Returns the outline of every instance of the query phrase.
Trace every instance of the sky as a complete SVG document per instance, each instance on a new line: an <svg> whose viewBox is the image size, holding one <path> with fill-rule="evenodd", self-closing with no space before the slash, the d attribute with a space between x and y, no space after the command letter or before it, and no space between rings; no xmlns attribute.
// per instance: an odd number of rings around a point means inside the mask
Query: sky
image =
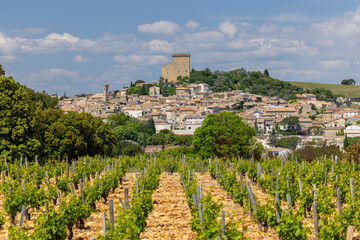
<svg viewBox="0 0 360 240"><path fill-rule="evenodd" d="M360 0L339 1L335 0L307 0L303 1L267 0L240 1L236 0L195 0L189 1L137 0L127 1L111 0L105 1L79 0L73 1L25 0L2 1L0 19L0 61L8 76L33 89L54 94L71 96L76 94L101 92L103 83L108 82L111 91L127 86L139 79L149 82L157 81L161 75L161 66L172 61L171 53L191 53L191 68L201 70L207 67L214 71L219 70L225 71L238 68L263 71L267 69L272 77L287 81L296 81L330 83L340 83L342 79L352 78L360 82Z"/></svg>

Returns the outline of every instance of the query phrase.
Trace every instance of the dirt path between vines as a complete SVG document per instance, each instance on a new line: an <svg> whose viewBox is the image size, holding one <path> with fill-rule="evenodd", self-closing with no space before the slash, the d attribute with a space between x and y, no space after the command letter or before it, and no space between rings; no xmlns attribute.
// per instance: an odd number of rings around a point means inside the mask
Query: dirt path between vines
<svg viewBox="0 0 360 240"><path fill-rule="evenodd" d="M105 204L102 199L96 203L96 211L92 213L90 217L85 220L85 225L86 229L79 229L74 226L74 234L73 239L81 237L85 240L92 238L97 238L98 235L103 234L103 212L106 212L108 220L109 216L109 209L108 200ZM129 202L132 197L132 187L134 184L136 177L136 173L126 173L123 179L123 184L116 188L114 194L111 190L107 199L113 199L114 203L114 210L115 222L117 215L117 209L121 204L119 198L121 198L124 202L124 188L129 188Z"/></svg>
<svg viewBox="0 0 360 240"><path fill-rule="evenodd" d="M248 239L256 240L258 239L264 240L262 239L269 240L278 239L276 232L272 229L270 229L266 232L259 231L257 224L252 221L248 212L244 212L244 210L241 206L237 204L228 196L227 192L218 185L216 180L211 178L209 173L202 174L198 173L196 175L198 182L203 181L203 194L204 196L207 192L211 192L212 196L215 201L222 199L223 207L225 211L226 217L226 221L229 221L229 216L233 217L234 221L235 220L241 219L242 221L238 227L241 232L243 225L247 227L247 231L245 235Z"/></svg>
<svg viewBox="0 0 360 240"><path fill-rule="evenodd" d="M144 232L140 234L140 239L194 239L196 235L191 230L190 225L191 213L186 200L185 194L180 183L180 177L178 173L170 175L166 173L162 173L160 177L160 182L159 186L153 194L152 198L154 202L154 208L147 219L147 226Z"/></svg>

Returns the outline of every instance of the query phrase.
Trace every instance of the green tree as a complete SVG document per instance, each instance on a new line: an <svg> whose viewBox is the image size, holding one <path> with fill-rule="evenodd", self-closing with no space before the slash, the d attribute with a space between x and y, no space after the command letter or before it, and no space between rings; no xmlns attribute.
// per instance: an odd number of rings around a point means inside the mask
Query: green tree
<svg viewBox="0 0 360 240"><path fill-rule="evenodd" d="M268 144L273 147L275 147L278 140L278 135L275 129L275 127L273 127L270 135L268 139Z"/></svg>
<svg viewBox="0 0 360 240"><path fill-rule="evenodd" d="M239 156L250 157L255 143L253 136L255 135L255 130L242 120L242 118L229 112L222 112L218 115L214 114L208 114L204 120L202 126L195 130L193 144L198 153L204 157L209 157L213 155L220 157L234 157Z"/></svg>
<svg viewBox="0 0 360 240"><path fill-rule="evenodd" d="M341 81L341 85L355 85L356 83L357 82L353 79L345 79Z"/></svg>
<svg viewBox="0 0 360 240"><path fill-rule="evenodd" d="M264 75L265 75L269 77L270 76L269 73L268 69L265 69L264 71Z"/></svg>
<svg viewBox="0 0 360 240"><path fill-rule="evenodd" d="M31 105L28 93L24 87L17 83L12 79L2 76L0 78L0 155L6 155L12 158L18 158L22 156L34 157L36 154L40 146L40 142L32 136L32 129L36 123L31 115Z"/></svg>
<svg viewBox="0 0 360 240"><path fill-rule="evenodd" d="M287 137L289 138L285 138L279 139L276 143L276 147L289 148L287 149L295 150L297 146L300 141L300 138L296 137Z"/></svg>
<svg viewBox="0 0 360 240"><path fill-rule="evenodd" d="M130 119L130 116L127 115L123 113L119 113L121 114L113 114L108 117L108 121L111 127L114 128L118 126L122 126L126 124Z"/></svg>
<svg viewBox="0 0 360 240"><path fill-rule="evenodd" d="M5 70L3 69L1 63L0 65L0 77L5 75Z"/></svg>

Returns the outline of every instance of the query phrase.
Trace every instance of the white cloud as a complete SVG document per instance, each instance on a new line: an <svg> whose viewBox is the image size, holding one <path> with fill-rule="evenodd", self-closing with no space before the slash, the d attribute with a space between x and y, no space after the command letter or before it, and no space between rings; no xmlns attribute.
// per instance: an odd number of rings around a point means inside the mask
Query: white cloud
<svg viewBox="0 0 360 240"><path fill-rule="evenodd" d="M150 50L154 52L172 52L174 51L173 46L175 44L170 44L168 41L156 39L149 42Z"/></svg>
<svg viewBox="0 0 360 240"><path fill-rule="evenodd" d="M191 20L189 20L185 25L187 28L193 31L199 27L199 23L195 21Z"/></svg>
<svg viewBox="0 0 360 240"><path fill-rule="evenodd" d="M15 39L7 36L3 33L0 32L0 52L6 53L10 53L16 50L19 46L19 42Z"/></svg>
<svg viewBox="0 0 360 240"><path fill-rule="evenodd" d="M346 61L340 60L330 60L326 61L320 61L320 64L327 70L331 70L344 69L350 67L350 63Z"/></svg>
<svg viewBox="0 0 360 240"><path fill-rule="evenodd" d="M90 62L91 60L81 55L76 55L78 56L75 56L73 60L75 61L73 62Z"/></svg>
<svg viewBox="0 0 360 240"><path fill-rule="evenodd" d="M4 56L0 56L0 62L12 62L17 61L21 58L16 57L18 56L10 55L2 55Z"/></svg>
<svg viewBox="0 0 360 240"><path fill-rule="evenodd" d="M78 74L78 72L60 68L50 68L52 69L43 70L40 74L44 76L61 76L76 77Z"/></svg>
<svg viewBox="0 0 360 240"><path fill-rule="evenodd" d="M161 55L142 55L132 54L127 56L125 55L120 55L114 56L114 60L119 63L128 64L150 65L154 65L166 63L171 61L166 57Z"/></svg>
<svg viewBox="0 0 360 240"><path fill-rule="evenodd" d="M147 33L160 34L171 35L179 31L180 31L180 26L177 24L171 21L161 21L150 24L146 24L140 25L138 27L138 31L142 33Z"/></svg>
<svg viewBox="0 0 360 240"><path fill-rule="evenodd" d="M220 23L219 27L220 31L224 33L226 35L231 38L233 38L237 32L237 30L236 26L232 23L228 21L226 22L224 22Z"/></svg>
<svg viewBox="0 0 360 240"><path fill-rule="evenodd" d="M189 33L184 34L184 37L186 41L193 42L214 42L221 41L224 39L224 35L221 33L217 31L201 31L203 32Z"/></svg>

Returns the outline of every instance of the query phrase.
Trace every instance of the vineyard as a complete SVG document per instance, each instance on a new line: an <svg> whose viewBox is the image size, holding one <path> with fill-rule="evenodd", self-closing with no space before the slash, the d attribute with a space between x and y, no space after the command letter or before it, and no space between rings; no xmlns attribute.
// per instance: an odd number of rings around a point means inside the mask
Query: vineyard
<svg viewBox="0 0 360 240"><path fill-rule="evenodd" d="M360 200L359 196L360 180L360 167L357 163L340 160L336 157L322 158L314 162L299 161L295 158L284 160L277 158L265 158L258 162L252 159L219 159L215 158L205 159L183 156L142 155L134 157L121 156L117 158L97 157L83 157L71 162L67 159L47 162L41 165L37 160L29 161L25 158L10 163L6 158L0 161L1 179L0 192L0 239L181 239L360 239L357 228L360 224Z"/></svg>

